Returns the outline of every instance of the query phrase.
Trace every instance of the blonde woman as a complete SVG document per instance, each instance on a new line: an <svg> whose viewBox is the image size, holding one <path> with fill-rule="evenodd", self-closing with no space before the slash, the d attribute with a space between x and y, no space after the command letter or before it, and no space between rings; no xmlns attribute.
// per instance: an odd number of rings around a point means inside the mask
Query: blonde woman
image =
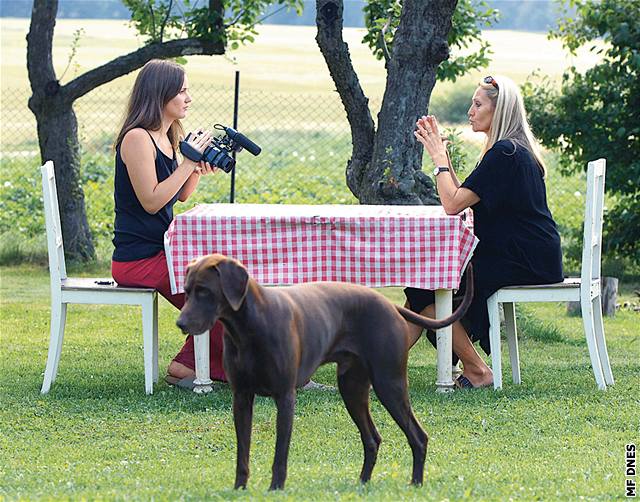
<svg viewBox="0 0 640 502"><path fill-rule="evenodd" d="M486 138L480 161L463 183L459 181L451 165L434 115L420 118L414 135L428 153L435 167L434 174L438 193L447 214L456 214L470 206L474 212L474 231L480 242L473 254L475 293L473 302L465 317L453 326L454 364L458 357L463 364L463 374L455 381L458 388L473 388L492 385L493 377L490 369L476 351L472 342L478 341L485 352L489 353L487 298L501 287L512 285L561 282L563 278L560 237L547 204L545 181L546 169L527 121L522 97L518 88L513 81L505 77L489 77L484 78L474 93L468 115L473 131L486 133ZM435 313L433 292L408 287L405 291L410 309L432 317Z"/></svg>

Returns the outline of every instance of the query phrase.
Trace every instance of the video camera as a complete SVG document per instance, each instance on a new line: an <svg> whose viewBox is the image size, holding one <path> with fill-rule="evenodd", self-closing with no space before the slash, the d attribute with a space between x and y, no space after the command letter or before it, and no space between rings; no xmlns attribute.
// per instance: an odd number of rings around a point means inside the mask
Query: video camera
<svg viewBox="0 0 640 502"><path fill-rule="evenodd" d="M228 173L235 167L235 159L229 155L232 152L239 152L244 148L255 156L259 155L261 151L260 147L245 136L234 129L220 124L215 124L213 129L222 130L226 133L219 137L213 137L209 146L201 153L187 143L191 136L190 132L185 139L179 143L179 147L182 154L186 157L195 162L205 161L219 168Z"/></svg>

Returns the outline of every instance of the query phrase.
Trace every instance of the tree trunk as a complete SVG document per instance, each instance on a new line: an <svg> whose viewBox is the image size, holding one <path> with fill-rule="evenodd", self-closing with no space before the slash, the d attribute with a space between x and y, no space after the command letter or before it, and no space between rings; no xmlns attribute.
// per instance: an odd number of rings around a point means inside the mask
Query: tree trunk
<svg viewBox="0 0 640 502"><path fill-rule="evenodd" d="M41 158L42 162L53 160L55 169L62 231L66 257L72 260L88 261L96 257L93 242L86 215L83 190L80 178L80 149L77 134L77 120L72 107L75 100L103 84L136 70L153 58L166 58L197 54L205 55L224 54L225 50L222 33L218 40L188 38L149 44L131 53L119 57L79 76L65 85L61 85L55 74L52 61L52 42L57 12L58 0L34 0L29 31L27 38L27 66L32 93L28 106L36 117ZM224 7L219 0L212 0L210 8L220 10ZM222 26L221 21L215 26Z"/></svg>
<svg viewBox="0 0 640 502"><path fill-rule="evenodd" d="M95 253L92 236L86 216L84 194L80 177L80 152L77 136L77 120L71 104L65 103L60 100L47 100L39 110L34 112L36 117L41 159L42 163L48 160L52 160L54 164L62 231L66 257L71 260L78 261L87 261L95 258Z"/></svg>
<svg viewBox="0 0 640 502"><path fill-rule="evenodd" d="M54 161L62 231L66 257L70 259L85 261L95 258L95 252L84 205L84 195L79 175L80 164L76 117L72 108L73 100L66 97L56 78L52 60L52 44L58 0L34 0L30 29L27 38L27 67L33 94L29 101L29 107L35 115L42 163L48 160Z"/></svg>
<svg viewBox="0 0 640 502"><path fill-rule="evenodd" d="M615 315L617 299L618 285L618 278L612 277L601 277L601 302L604 316L612 317Z"/></svg>
<svg viewBox="0 0 640 502"><path fill-rule="evenodd" d="M350 59L347 46L342 40L342 0L317 0L317 18L318 34L316 38L346 110L353 137L353 154L347 165L347 185L362 204L438 204L433 181L420 170L423 149L412 134L417 118L427 113L431 93L435 84L437 66L450 55L446 38L451 28L451 21L457 0L404 0L400 23L394 38L392 54L387 64L387 82L376 130L367 108L368 101L361 89Z"/></svg>

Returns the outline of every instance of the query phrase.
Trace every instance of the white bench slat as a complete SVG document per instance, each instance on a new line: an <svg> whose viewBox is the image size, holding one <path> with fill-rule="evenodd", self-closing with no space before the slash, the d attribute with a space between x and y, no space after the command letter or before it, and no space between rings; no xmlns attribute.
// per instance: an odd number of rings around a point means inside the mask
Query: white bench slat
<svg viewBox="0 0 640 502"><path fill-rule="evenodd" d="M132 293L142 293L146 294L155 292L154 288L129 287L119 286L112 278L68 278L61 281L62 290L78 290L88 291L92 290L97 291L112 291ZM110 284L98 284L98 282L110 282Z"/></svg>
<svg viewBox="0 0 640 502"><path fill-rule="evenodd" d="M511 290L522 289L536 289L543 288L547 289L552 288L558 289L569 288L580 288L580 278L566 278L563 282L548 284L533 285L529 285L507 286L500 289Z"/></svg>

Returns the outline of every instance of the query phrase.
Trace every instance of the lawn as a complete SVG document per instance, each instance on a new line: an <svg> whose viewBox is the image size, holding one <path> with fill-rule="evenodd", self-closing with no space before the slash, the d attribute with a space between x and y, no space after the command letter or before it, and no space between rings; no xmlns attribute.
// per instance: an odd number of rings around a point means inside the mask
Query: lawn
<svg viewBox="0 0 640 502"><path fill-rule="evenodd" d="M624 495L624 444L638 441L638 355L640 351L637 327L640 315L624 309L604 322L616 385L601 393L595 385L579 318L566 316L563 304L528 307L521 321L522 386L511 385L508 359L505 353L505 389L499 393L489 389L443 395L435 393L435 352L427 343L419 342L410 353L409 376L412 402L416 415L430 436L425 486L417 489L409 485L411 457L405 438L376 399L372 398L373 417L384 439L371 483L362 488L357 481L362 453L359 437L337 393L319 391L299 393L290 456L287 489L279 494L267 493L275 436L275 407L269 399L258 398L254 415L251 475L248 491L233 492L235 445L229 388L222 384L210 395L198 396L168 387L162 380L151 397L144 394L140 314L135 308L72 305L68 316L66 336L57 380L48 396L39 395L47 352L49 303L48 276L44 267L0 267L3 369L0 381L0 499L121 499L198 500L205 499L348 500L515 499L612 499ZM177 312L163 300L160 307L160 365L164 368L183 340L174 324ZM336 384L333 364L321 368L313 378L322 383ZM630 300L636 284L626 283L620 300ZM394 302L402 302L401 290L383 290ZM108 272L99 267L84 272L100 275ZM553 320L551 327L540 319Z"/></svg>

